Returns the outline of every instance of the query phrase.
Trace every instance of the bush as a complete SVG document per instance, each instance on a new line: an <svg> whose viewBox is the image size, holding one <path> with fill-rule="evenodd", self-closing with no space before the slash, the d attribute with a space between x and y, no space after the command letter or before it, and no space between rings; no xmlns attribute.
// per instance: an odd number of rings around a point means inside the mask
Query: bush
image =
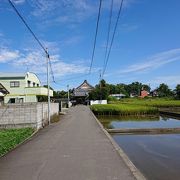
<svg viewBox="0 0 180 180"><path fill-rule="evenodd" d="M118 101L116 97L110 96L109 95L107 100L108 102L115 101L115 102Z"/></svg>
<svg viewBox="0 0 180 180"><path fill-rule="evenodd" d="M51 123L54 123L59 121L60 119L60 115L59 114L55 114L51 116Z"/></svg>

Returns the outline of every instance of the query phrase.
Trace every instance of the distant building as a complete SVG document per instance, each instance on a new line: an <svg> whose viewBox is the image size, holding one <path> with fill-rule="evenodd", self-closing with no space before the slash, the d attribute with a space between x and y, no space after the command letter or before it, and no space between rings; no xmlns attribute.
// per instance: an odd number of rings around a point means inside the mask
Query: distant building
<svg viewBox="0 0 180 180"><path fill-rule="evenodd" d="M130 93L130 97L133 98L133 97L137 97L139 96L135 93Z"/></svg>
<svg viewBox="0 0 180 180"><path fill-rule="evenodd" d="M123 98L127 96L124 94L111 94L108 96L113 97L114 97L118 100Z"/></svg>
<svg viewBox="0 0 180 180"><path fill-rule="evenodd" d="M0 76L0 82L3 87L9 92L4 98L4 102L7 103L14 103L33 102L38 102L40 97L45 96L47 96L48 92L47 88L43 87L41 87L41 84L39 78L33 73L28 72L26 73L1 73ZM50 90L50 96L53 96L53 92L54 91Z"/></svg>
<svg viewBox="0 0 180 180"><path fill-rule="evenodd" d="M155 89L154 90L150 92L150 95L153 97L158 97L159 95L158 96L158 91L159 90Z"/></svg>
<svg viewBox="0 0 180 180"><path fill-rule="evenodd" d="M88 80L84 80L84 82L79 86L73 90L73 94L72 95L73 99L76 103L77 104L88 104L89 102L88 95L89 97L89 92L90 92L95 88L86 81Z"/></svg>
<svg viewBox="0 0 180 180"><path fill-rule="evenodd" d="M140 96L142 98L147 97L149 94L149 92L145 90L142 90Z"/></svg>

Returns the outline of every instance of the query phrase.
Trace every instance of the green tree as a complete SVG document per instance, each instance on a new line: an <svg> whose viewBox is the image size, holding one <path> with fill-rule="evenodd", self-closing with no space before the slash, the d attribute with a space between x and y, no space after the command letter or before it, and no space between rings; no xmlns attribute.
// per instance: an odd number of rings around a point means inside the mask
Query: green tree
<svg viewBox="0 0 180 180"><path fill-rule="evenodd" d="M178 84L175 89L175 92L177 99L180 99L180 84Z"/></svg>
<svg viewBox="0 0 180 180"><path fill-rule="evenodd" d="M89 93L89 99L96 100L103 99L107 99L109 95L109 86L104 79L100 81L99 84L96 85L94 90Z"/></svg>
<svg viewBox="0 0 180 180"><path fill-rule="evenodd" d="M135 96L139 96L142 89L142 83L138 82L134 82L132 83L128 85L127 85L126 90L130 96L131 93L132 94L137 95Z"/></svg>
<svg viewBox="0 0 180 180"><path fill-rule="evenodd" d="M143 90L147 90L145 91L150 92L151 89L149 85L143 84L142 86Z"/></svg>
<svg viewBox="0 0 180 180"><path fill-rule="evenodd" d="M125 97L129 97L129 93L127 91L127 87L126 89L127 85L122 83L121 84L117 84L116 87L116 93L119 94L123 94L127 96Z"/></svg>
<svg viewBox="0 0 180 180"><path fill-rule="evenodd" d="M67 98L67 92L63 90L61 91L54 91L54 97L59 98Z"/></svg>
<svg viewBox="0 0 180 180"><path fill-rule="evenodd" d="M163 83L162 84L161 83L157 89L158 95L160 97L169 97L173 95L172 91L171 90L168 86L169 85L167 85Z"/></svg>

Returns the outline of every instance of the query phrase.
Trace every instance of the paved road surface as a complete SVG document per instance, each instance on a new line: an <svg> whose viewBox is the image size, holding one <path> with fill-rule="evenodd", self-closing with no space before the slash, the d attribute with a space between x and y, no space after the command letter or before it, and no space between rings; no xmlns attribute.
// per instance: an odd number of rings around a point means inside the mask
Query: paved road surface
<svg viewBox="0 0 180 180"><path fill-rule="evenodd" d="M84 106L77 106L70 109L60 122L49 126L43 129L28 142L13 151L7 155L0 159L0 180L131 180L135 178L117 153L108 139L99 126L90 112L89 108Z"/></svg>

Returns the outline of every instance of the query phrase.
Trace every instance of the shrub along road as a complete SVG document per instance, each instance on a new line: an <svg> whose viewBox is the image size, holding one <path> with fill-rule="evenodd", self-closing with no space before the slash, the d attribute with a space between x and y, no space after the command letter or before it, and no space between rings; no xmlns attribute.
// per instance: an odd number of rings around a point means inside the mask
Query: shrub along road
<svg viewBox="0 0 180 180"><path fill-rule="evenodd" d="M128 180L135 179L131 172L119 155L92 115L88 107L82 106L78 106L70 109L67 115L59 122L43 129L29 141L0 159L0 179L5 180L81 180Z"/></svg>

